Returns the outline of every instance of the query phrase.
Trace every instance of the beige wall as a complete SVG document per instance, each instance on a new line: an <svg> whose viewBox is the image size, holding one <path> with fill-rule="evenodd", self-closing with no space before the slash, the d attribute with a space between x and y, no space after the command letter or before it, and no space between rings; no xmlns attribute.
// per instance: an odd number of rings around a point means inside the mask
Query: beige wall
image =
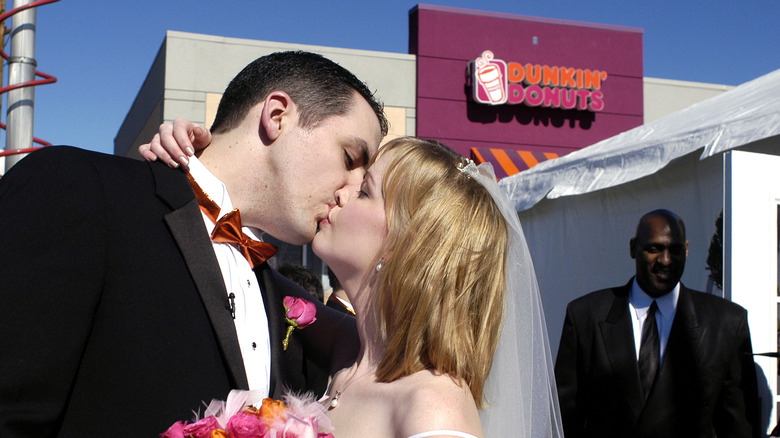
<svg viewBox="0 0 780 438"><path fill-rule="evenodd" d="M383 140L383 144L390 140L407 135L413 135L415 131L407 129L407 112L405 108L393 107L385 106L385 112L388 122L388 134Z"/></svg>
<svg viewBox="0 0 780 438"><path fill-rule="evenodd" d="M204 120L205 120L204 126L209 129L213 123L216 115L219 103L221 99L221 94L208 93L206 96L206 112Z"/></svg>
<svg viewBox="0 0 780 438"><path fill-rule="evenodd" d="M649 123L699 102L721 94L735 87L732 86L653 78L645 77L643 82L644 94L644 124Z"/></svg>

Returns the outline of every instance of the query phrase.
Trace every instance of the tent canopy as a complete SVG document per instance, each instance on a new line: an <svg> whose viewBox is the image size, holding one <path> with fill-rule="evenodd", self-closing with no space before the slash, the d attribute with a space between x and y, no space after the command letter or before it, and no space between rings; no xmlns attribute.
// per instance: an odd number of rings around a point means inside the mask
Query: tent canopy
<svg viewBox="0 0 780 438"><path fill-rule="evenodd" d="M654 173L676 159L699 149L703 149L700 160L752 142L780 134L780 69L656 121L630 130L559 158L542 162L527 170L500 180L499 184L506 190L518 211L527 210L546 197L551 199L587 193L632 181Z"/></svg>

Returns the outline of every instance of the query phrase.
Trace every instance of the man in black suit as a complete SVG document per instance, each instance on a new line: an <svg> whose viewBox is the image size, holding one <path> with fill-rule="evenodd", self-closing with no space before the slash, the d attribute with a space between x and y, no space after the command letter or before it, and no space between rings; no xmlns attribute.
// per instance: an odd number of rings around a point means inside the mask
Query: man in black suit
<svg viewBox="0 0 780 438"><path fill-rule="evenodd" d="M355 314L354 310L345 292L338 279L329 267L327 273L331 287L331 292L326 301L326 306L346 314L354 316Z"/></svg>
<svg viewBox="0 0 780 438"><path fill-rule="evenodd" d="M630 243L631 256L636 262L636 276L626 285L594 292L571 302L567 309L555 370L566 437L759 437L757 385L746 311L742 307L721 298L688 289L680 282L688 252L684 223L678 216L668 210L655 210L643 216Z"/></svg>
<svg viewBox="0 0 780 438"><path fill-rule="evenodd" d="M295 245L309 242L336 202L335 191L346 186L357 186L387 127L381 107L364 84L344 69L319 55L288 51L259 58L244 69L227 87L212 128L213 144L191 163L189 175L165 166L65 147L44 148L24 159L0 179L0 385L0 433L1 437L46 436L155 436L214 398L225 399L231 388L258 389L278 399L286 388L298 391L324 388L324 382L312 381L313 368L326 366L331 355L355 355L350 343L334 344L330 339L356 339L355 323L319 303L316 323L295 333L286 349L281 344L287 327L281 299L287 295L310 298L309 294L271 269L265 261L251 257L250 240L266 232ZM218 240L216 229L232 231L238 241ZM235 207L241 223L223 221Z"/></svg>

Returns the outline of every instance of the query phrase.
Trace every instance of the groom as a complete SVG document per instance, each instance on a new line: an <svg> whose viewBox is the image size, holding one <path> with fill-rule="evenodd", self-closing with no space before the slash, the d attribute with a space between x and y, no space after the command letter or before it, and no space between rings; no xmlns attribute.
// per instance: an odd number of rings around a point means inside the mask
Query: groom
<svg viewBox="0 0 780 438"><path fill-rule="evenodd" d="M308 297L307 293L276 273L261 259L245 258L249 241L266 232L294 245L309 242L335 203L334 193L345 186L358 184L387 127L381 107L364 84L343 68L316 54L287 51L260 58L245 68L227 87L214 122L212 145L190 164L192 179L161 164L148 163L66 147L50 147L29 155L0 179L0 391L0 437L43 436L156 436L177 420L190 419L204 400L224 399L231 388L257 389L278 398L285 388L302 391L318 385L307 377L314 370L308 355L320 360L331 353L329 330L354 336L354 324L320 304L315 325L297 331L286 350L280 346L286 327L281 300L286 295ZM208 235L232 209L237 209L240 244L212 242ZM299 335L308 337L305 356Z"/></svg>

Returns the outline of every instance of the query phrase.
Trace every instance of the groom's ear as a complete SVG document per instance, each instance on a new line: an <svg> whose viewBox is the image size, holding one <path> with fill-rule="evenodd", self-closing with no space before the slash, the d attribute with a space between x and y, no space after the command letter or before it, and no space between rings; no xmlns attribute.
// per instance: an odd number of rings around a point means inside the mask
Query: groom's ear
<svg viewBox="0 0 780 438"><path fill-rule="evenodd" d="M293 116L295 112L295 106L292 100L288 94L282 91L273 91L264 100L260 119L259 130L260 137L266 139L270 142L275 141L283 131L289 128L291 124L296 122Z"/></svg>

